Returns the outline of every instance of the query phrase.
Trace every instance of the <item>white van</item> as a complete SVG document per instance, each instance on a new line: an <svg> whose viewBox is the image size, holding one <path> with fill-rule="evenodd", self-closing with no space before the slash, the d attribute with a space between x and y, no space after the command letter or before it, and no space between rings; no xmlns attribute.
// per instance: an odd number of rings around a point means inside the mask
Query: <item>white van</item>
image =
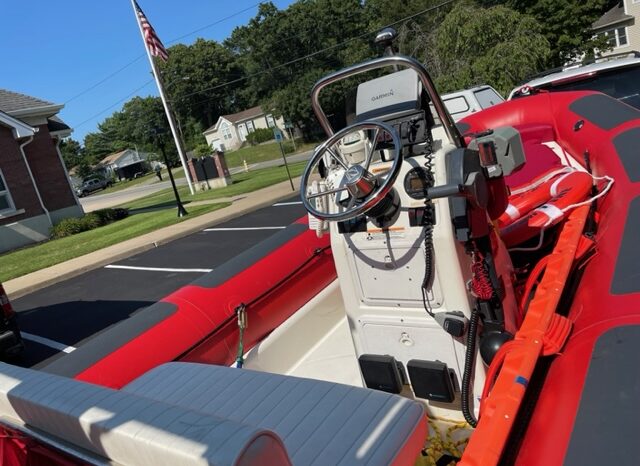
<svg viewBox="0 0 640 466"><path fill-rule="evenodd" d="M476 87L447 94L441 96L443 102L454 120L457 121L473 113L501 103L505 100L495 89L488 85L483 85Z"/></svg>

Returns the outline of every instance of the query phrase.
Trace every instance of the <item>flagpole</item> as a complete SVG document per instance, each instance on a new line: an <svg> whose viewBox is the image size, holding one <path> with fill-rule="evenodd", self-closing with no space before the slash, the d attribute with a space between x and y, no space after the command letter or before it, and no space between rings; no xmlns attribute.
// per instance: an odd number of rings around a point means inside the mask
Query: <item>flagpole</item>
<svg viewBox="0 0 640 466"><path fill-rule="evenodd" d="M157 68L145 39L143 28L136 7L136 0L131 0L132 6L141 35L146 53L152 69L152 73L155 79L167 118L181 162L189 188L191 194L194 195L194 190L188 169L185 155L182 143L176 130L176 124L166 96L160 73ZM171 171L171 166L166 168Z"/></svg>

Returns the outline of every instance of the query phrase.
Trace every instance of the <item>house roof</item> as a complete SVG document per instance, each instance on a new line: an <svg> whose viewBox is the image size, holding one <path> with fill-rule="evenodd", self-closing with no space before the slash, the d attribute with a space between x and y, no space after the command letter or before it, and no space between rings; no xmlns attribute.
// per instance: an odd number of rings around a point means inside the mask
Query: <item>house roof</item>
<svg viewBox="0 0 640 466"><path fill-rule="evenodd" d="M596 21L592 25L592 29L598 29L613 25L629 20L633 19L633 16L625 14L624 4L622 0L609 10L602 16Z"/></svg>
<svg viewBox="0 0 640 466"><path fill-rule="evenodd" d="M219 118L215 124L204 131L204 133L208 133L213 131L217 129L221 119L225 119L233 124L237 123L263 115L265 113L261 107L262 106L256 106L233 114L223 115Z"/></svg>
<svg viewBox="0 0 640 466"><path fill-rule="evenodd" d="M12 115L20 115L26 113L32 113L32 111L42 109L56 113L62 106L38 98L15 92L4 89L0 89L0 110Z"/></svg>
<svg viewBox="0 0 640 466"><path fill-rule="evenodd" d="M15 118L0 110L0 124L8 127L12 129L14 134L14 137L18 139L24 137L33 136L38 130Z"/></svg>
<svg viewBox="0 0 640 466"><path fill-rule="evenodd" d="M107 165L111 164L115 162L123 155L131 149L125 149L125 150L114 153L108 155L99 162L100 165Z"/></svg>
<svg viewBox="0 0 640 466"><path fill-rule="evenodd" d="M257 106L243 111L228 115L223 115L224 118L233 123L235 123L252 118L265 114L262 109L261 106Z"/></svg>
<svg viewBox="0 0 640 466"><path fill-rule="evenodd" d="M47 119L47 123L48 129L50 133L63 132L67 132L70 134L72 130L65 122L56 116L53 116Z"/></svg>

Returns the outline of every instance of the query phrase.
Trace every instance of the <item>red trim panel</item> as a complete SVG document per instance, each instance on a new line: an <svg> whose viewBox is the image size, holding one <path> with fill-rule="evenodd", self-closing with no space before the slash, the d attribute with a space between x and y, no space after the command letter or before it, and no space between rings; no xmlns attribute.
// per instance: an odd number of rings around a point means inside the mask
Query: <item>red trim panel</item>
<svg viewBox="0 0 640 466"><path fill-rule="evenodd" d="M176 359L228 365L234 360L237 347L237 326L234 316L234 309L241 303L248 303L268 291L264 298L247 308L248 322L244 341L245 351L252 347L335 279L336 273L332 255L328 248L329 240L328 235L319 240L314 231L306 230L283 245L217 286L209 288L191 285L182 288L161 301L177 306L177 311L77 375L77 379L118 389L156 366ZM284 280L294 272L290 279Z"/></svg>

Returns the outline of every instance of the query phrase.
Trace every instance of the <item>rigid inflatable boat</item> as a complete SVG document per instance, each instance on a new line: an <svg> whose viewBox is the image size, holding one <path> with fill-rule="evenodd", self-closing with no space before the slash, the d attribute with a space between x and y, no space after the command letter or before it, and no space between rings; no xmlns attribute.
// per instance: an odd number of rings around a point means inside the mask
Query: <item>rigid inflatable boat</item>
<svg viewBox="0 0 640 466"><path fill-rule="evenodd" d="M316 148L301 180L301 196L310 216L223 267L203 277L39 371L0 365L1 464L240 465L413 465L573 465L638 464L633 450L640 385L635 367L640 359L640 250L635 244L640 235L640 112L616 100L591 92L542 93L494 106L454 124L424 67L413 58L391 55L356 65L322 78L311 91L312 106L329 139ZM321 107L321 92L333 83L358 76L355 110L347 127L336 132Z"/></svg>

